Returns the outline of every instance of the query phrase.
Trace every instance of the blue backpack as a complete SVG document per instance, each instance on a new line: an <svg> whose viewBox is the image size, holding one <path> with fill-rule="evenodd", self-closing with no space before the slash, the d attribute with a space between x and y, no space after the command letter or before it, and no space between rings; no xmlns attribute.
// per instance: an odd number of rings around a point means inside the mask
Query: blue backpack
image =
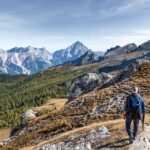
<svg viewBox="0 0 150 150"><path fill-rule="evenodd" d="M140 116L141 112L140 114L141 110L141 106L140 97L133 95L135 96L131 95L130 99L131 99L130 107L130 111L133 117L136 117L137 115Z"/></svg>

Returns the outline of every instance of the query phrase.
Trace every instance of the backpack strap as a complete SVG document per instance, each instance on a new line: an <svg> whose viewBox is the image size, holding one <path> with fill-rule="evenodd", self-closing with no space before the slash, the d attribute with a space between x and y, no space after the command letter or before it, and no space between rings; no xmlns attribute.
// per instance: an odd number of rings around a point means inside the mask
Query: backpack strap
<svg viewBox="0 0 150 150"><path fill-rule="evenodd" d="M137 98L136 99L139 103L140 105L140 97L136 95L133 95ZM131 94L130 98L133 102L133 96Z"/></svg>
<svg viewBox="0 0 150 150"><path fill-rule="evenodd" d="M127 106L128 104L128 109L126 113L128 116L130 114L132 110L130 109L132 109L131 106L132 104L131 99L133 102L133 96L132 93L129 97L129 99L127 103L128 103ZM138 95L138 98L136 95L136 98L140 105L140 100Z"/></svg>
<svg viewBox="0 0 150 150"><path fill-rule="evenodd" d="M133 95L136 97L136 101L137 100L139 104L137 112L134 114L138 115L141 120L141 116L139 110L140 108L141 110L141 106L140 97L138 95ZM132 109L131 111L132 108L130 108L130 112L132 113ZM131 96L132 101L133 101L133 97Z"/></svg>

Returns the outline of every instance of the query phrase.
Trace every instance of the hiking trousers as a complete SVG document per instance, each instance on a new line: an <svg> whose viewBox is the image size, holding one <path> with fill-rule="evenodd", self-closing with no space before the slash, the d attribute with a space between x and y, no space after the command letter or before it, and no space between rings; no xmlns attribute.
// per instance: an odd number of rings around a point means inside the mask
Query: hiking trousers
<svg viewBox="0 0 150 150"><path fill-rule="evenodd" d="M138 117L134 118L131 117L131 116L127 116L129 117L126 117L126 122L125 122L127 134L128 134L129 138L134 137L135 138L137 136L139 124L140 119ZM133 120L133 131L131 128L131 124Z"/></svg>

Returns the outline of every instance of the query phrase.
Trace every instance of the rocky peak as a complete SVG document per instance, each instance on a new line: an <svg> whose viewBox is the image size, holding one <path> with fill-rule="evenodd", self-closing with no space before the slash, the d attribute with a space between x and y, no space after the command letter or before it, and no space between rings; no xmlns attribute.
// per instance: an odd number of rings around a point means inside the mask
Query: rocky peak
<svg viewBox="0 0 150 150"><path fill-rule="evenodd" d="M73 46L82 45L83 46L85 44L81 43L83 42L77 41L71 45Z"/></svg>
<svg viewBox="0 0 150 150"><path fill-rule="evenodd" d="M8 52L2 49L0 49L0 54L4 54Z"/></svg>
<svg viewBox="0 0 150 150"><path fill-rule="evenodd" d="M141 50L150 50L150 40L146 42L140 45L139 45L138 49Z"/></svg>
<svg viewBox="0 0 150 150"><path fill-rule="evenodd" d="M137 45L133 43L129 44L128 44L122 47L118 46L115 47L107 50L106 54L105 52L105 57L110 57L108 56L123 54L130 53L137 49Z"/></svg>
<svg viewBox="0 0 150 150"><path fill-rule="evenodd" d="M131 43L129 44L128 44L122 47L122 48L124 51L125 52L129 53L133 51L137 48L137 45L135 43Z"/></svg>
<svg viewBox="0 0 150 150"><path fill-rule="evenodd" d="M98 62L102 59L100 58L104 58L102 56L98 56L97 54L90 50L87 51L87 52L77 59L72 61L67 62L63 65L68 66L77 66L86 65Z"/></svg>
<svg viewBox="0 0 150 150"><path fill-rule="evenodd" d="M30 52L34 52L35 51L37 52L40 51L38 52L43 51L48 51L44 48L37 48L30 46L26 47L15 47L9 50L8 49L8 53L17 53Z"/></svg>
<svg viewBox="0 0 150 150"><path fill-rule="evenodd" d="M65 49L57 50L58 51L54 52L53 57L53 64L56 65L62 64L68 61L70 61L75 60L80 57L84 54L89 50L86 46L81 43L81 42L78 41L76 42L70 46Z"/></svg>

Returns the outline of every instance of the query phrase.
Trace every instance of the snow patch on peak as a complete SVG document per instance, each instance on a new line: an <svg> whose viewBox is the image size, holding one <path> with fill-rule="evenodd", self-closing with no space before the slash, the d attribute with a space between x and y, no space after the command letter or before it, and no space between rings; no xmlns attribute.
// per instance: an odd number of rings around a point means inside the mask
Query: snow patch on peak
<svg viewBox="0 0 150 150"><path fill-rule="evenodd" d="M15 47L7 51L1 50L0 51L0 71L3 73L8 72L6 73L13 74L33 74L44 70L50 67L65 63L65 62L73 60L75 60L80 57L88 51L89 49L79 41L76 41L75 43L65 49L62 49L57 51L52 55L49 51L44 48L38 48L30 46L26 47Z"/></svg>
<svg viewBox="0 0 150 150"><path fill-rule="evenodd" d="M65 63L65 62L74 60L80 57L84 54L89 50L86 46L81 43L81 42L78 41L76 42L70 46L65 49L57 50L58 51L54 52L53 57L53 61L52 61L54 65L57 65Z"/></svg>

